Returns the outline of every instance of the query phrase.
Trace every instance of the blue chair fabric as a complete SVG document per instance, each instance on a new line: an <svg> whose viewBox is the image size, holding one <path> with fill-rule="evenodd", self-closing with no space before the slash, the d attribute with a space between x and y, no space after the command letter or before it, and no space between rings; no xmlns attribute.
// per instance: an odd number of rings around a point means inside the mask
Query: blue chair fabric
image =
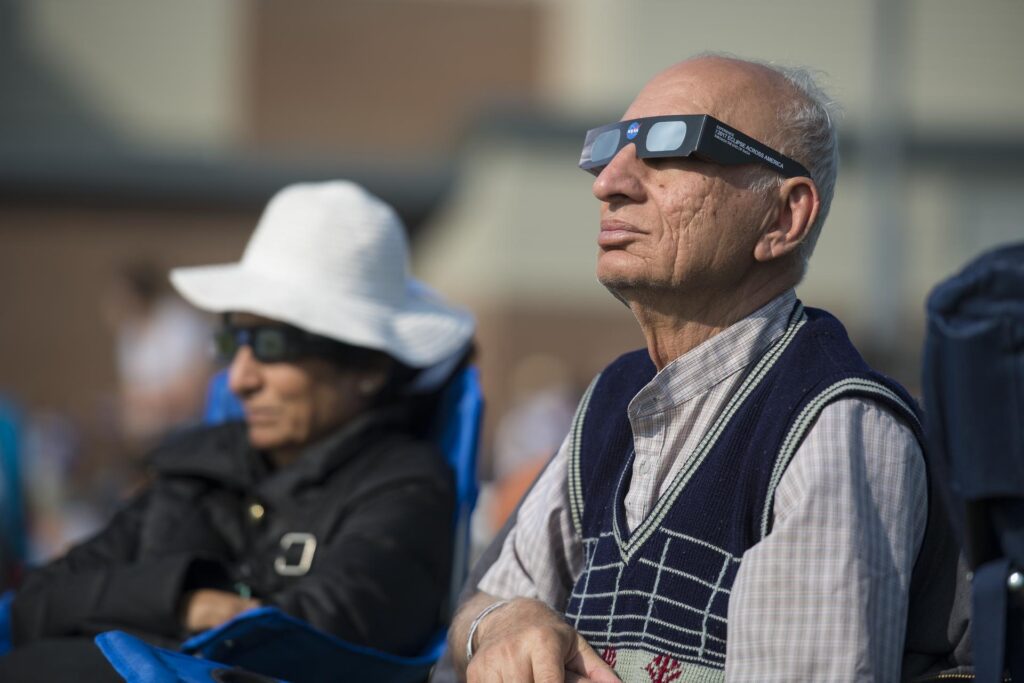
<svg viewBox="0 0 1024 683"><path fill-rule="evenodd" d="M244 411L241 403L228 388L228 373L226 369L218 372L212 377L209 383L206 396L203 418L203 423L213 425L244 418Z"/></svg>
<svg viewBox="0 0 1024 683"><path fill-rule="evenodd" d="M150 645L135 637L120 631L110 631L96 637L95 642L117 672L129 683L276 683L278 679L237 669L215 662L206 661L199 658Z"/></svg>
<svg viewBox="0 0 1024 683"><path fill-rule="evenodd" d="M12 402L0 396L0 591L13 587L21 570L27 554L27 539L21 473L21 413Z"/></svg>
<svg viewBox="0 0 1024 683"><path fill-rule="evenodd" d="M26 556L27 540L25 528L24 506L20 467L20 413L12 403L0 397L0 657L12 648L10 606L13 599L13 591L1 592L14 585L21 570Z"/></svg>
<svg viewBox="0 0 1024 683"><path fill-rule="evenodd" d="M995 249L972 261L958 274L937 285L927 300L928 325L924 353L923 383L927 430L936 474L944 486L955 527L963 537L974 573L972 632L977 681L1000 681L1007 665L1014 679L1024 679L1023 590L1009 600L1007 581L1012 572L1024 570L1024 242Z"/></svg>
<svg viewBox="0 0 1024 683"><path fill-rule="evenodd" d="M12 647L12 637L10 616L11 605L14 595L14 591L8 591L0 595L0 657L9 652Z"/></svg>
<svg viewBox="0 0 1024 683"><path fill-rule="evenodd" d="M469 365L455 378L443 397L438 416L439 423L435 430L439 445L455 475L456 491L456 503L454 545L450 599L454 601L460 591L468 570L470 543L470 529L471 517L477 501L479 490L477 471L477 459L484 404L478 368Z"/></svg>
<svg viewBox="0 0 1024 683"><path fill-rule="evenodd" d="M219 627L195 636L183 644L181 651L276 677L285 678L294 683L312 683L316 681L387 681L391 683L416 683L426 680L431 667L444 651L444 633L438 634L425 651L417 657L401 657L344 641L317 630L300 620L287 615L276 608L267 607L253 610Z"/></svg>

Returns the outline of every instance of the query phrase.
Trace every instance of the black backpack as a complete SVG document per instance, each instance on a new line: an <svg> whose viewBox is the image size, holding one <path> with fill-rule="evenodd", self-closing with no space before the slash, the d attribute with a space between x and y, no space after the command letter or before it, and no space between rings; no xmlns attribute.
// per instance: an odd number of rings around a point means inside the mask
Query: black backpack
<svg viewBox="0 0 1024 683"><path fill-rule="evenodd" d="M972 623L976 680L983 683L1001 681L1007 668L1014 680L1024 680L1024 242L995 249L972 261L958 274L937 285L927 300L928 323L924 354L923 383L927 430L936 473L945 493L953 523L965 545L973 574Z"/></svg>

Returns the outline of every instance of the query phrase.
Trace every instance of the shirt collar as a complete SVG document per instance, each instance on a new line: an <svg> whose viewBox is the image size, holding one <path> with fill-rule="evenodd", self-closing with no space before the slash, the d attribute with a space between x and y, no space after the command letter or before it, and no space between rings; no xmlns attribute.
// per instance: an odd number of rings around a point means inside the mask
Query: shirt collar
<svg viewBox="0 0 1024 683"><path fill-rule="evenodd" d="M706 392L719 383L753 363L785 330L796 301L795 290L789 289L762 307L669 363L634 397L629 406L629 416L634 417L660 412L682 404Z"/></svg>

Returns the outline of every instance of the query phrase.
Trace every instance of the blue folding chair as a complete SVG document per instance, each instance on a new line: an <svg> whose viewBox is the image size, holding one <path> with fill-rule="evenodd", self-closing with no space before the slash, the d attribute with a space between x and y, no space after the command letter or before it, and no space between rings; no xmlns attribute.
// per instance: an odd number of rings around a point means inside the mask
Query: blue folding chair
<svg viewBox="0 0 1024 683"><path fill-rule="evenodd" d="M205 424L213 425L235 420L240 420L244 418L244 411L241 403L230 390L228 386L228 375L227 370L221 370L211 378L207 391L204 409L203 420Z"/></svg>
<svg viewBox="0 0 1024 683"><path fill-rule="evenodd" d="M171 651L150 645L135 637L120 631L111 631L96 637L96 643L116 671L127 680L149 683L209 683L214 680L223 683L278 683L277 679L225 666L220 663L205 661L192 656Z"/></svg>
<svg viewBox="0 0 1024 683"><path fill-rule="evenodd" d="M182 652L199 656L206 660L227 664L296 683L337 680L344 681L384 681L388 683L420 683L426 679L432 666L444 652L446 632L440 631L421 654L411 657L399 656L347 642L311 627L307 623L283 613L279 609L266 607L250 611L221 626L195 636L182 645Z"/></svg>
<svg viewBox="0 0 1024 683"><path fill-rule="evenodd" d="M13 585L23 565L26 554L26 538L20 467L20 415L11 403L0 398L0 591ZM13 599L13 592L0 593L0 656L11 649L10 604Z"/></svg>
<svg viewBox="0 0 1024 683"><path fill-rule="evenodd" d="M12 637L10 617L11 607L14 595L14 591L8 591L0 595L0 656L2 656L11 650L12 646Z"/></svg>
<svg viewBox="0 0 1024 683"><path fill-rule="evenodd" d="M380 681L390 683L412 683L425 680L434 664L445 651L445 628L439 631L421 654L411 657L399 656L346 642L319 630L274 608L268 607L249 611L218 627L197 635L183 643L181 652L208 661L298 683L331 680ZM476 460L483 406L478 369L468 366L451 380L441 398L434 430L435 438L455 474L457 503L454 523L455 535L451 595L456 597L467 572L470 516L477 500ZM209 396L218 405L207 405L206 416L208 421L218 416L240 416L242 411L226 388L223 374L212 383ZM96 641L104 648L104 639L112 640L129 651L142 650L141 660L148 663L152 657L159 657L164 666L173 666L179 661L158 648L111 635L100 635ZM130 683L148 681L147 669L131 670L132 658L126 658L118 670Z"/></svg>
<svg viewBox="0 0 1024 683"><path fill-rule="evenodd" d="M20 466L20 413L12 403L0 397L0 590L11 587L25 559L27 542L26 536Z"/></svg>
<svg viewBox="0 0 1024 683"><path fill-rule="evenodd" d="M455 377L442 398L434 431L439 445L455 475L456 491L456 506L452 581L449 595L454 604L467 574L469 562L471 516L476 504L479 490L476 465L479 447L480 428L482 423L484 401L477 367L468 366Z"/></svg>

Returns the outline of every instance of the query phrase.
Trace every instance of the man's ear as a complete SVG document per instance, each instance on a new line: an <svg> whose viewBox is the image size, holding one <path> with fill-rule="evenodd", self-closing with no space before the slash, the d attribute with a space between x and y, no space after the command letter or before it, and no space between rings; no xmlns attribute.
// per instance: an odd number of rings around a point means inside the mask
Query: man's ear
<svg viewBox="0 0 1024 683"><path fill-rule="evenodd" d="M776 198L777 203L766 219L766 225L762 226L761 237L755 247L754 256L759 261L770 261L792 253L807 236L819 213L820 203L817 187L811 179L806 177L798 177L785 180L777 191Z"/></svg>

